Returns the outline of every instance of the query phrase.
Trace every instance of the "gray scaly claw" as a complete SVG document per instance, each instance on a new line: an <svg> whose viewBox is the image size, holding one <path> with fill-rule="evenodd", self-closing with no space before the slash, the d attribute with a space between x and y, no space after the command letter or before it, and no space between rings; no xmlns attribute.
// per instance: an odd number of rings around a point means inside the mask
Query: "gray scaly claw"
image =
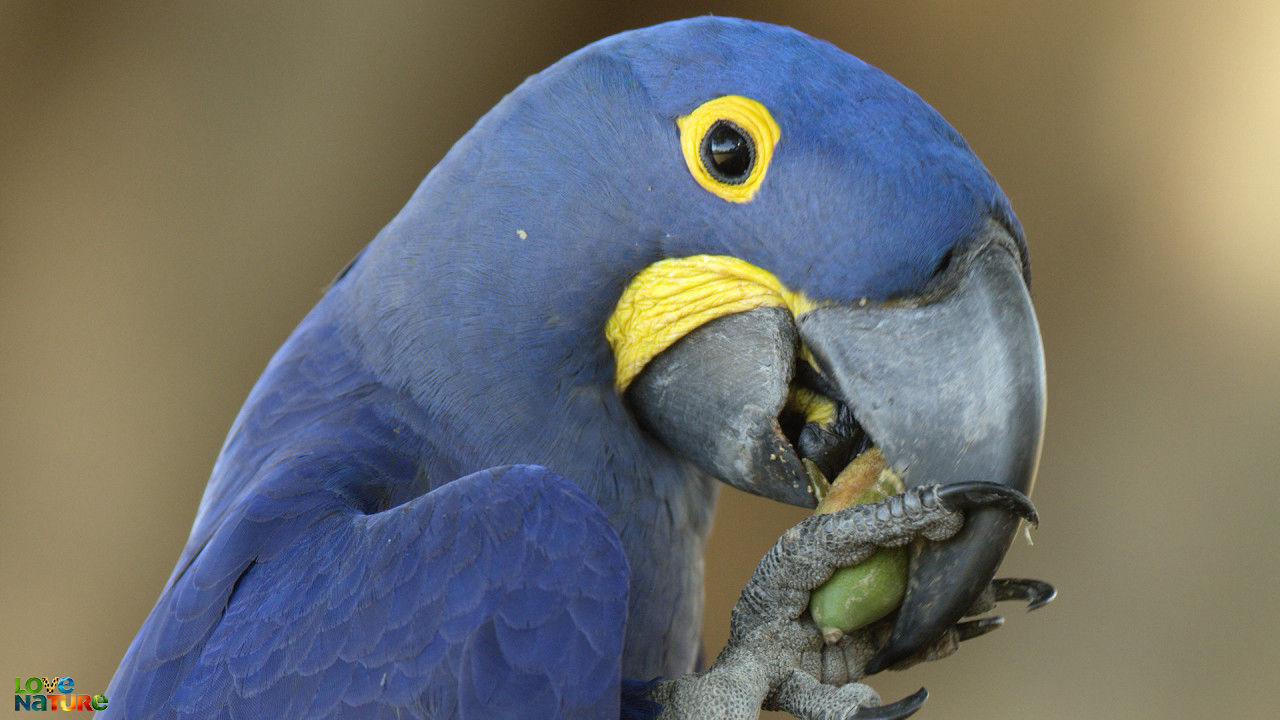
<svg viewBox="0 0 1280 720"><path fill-rule="evenodd" d="M991 616L958 623L955 627L957 640L961 642L981 636L1000 628L1004 623L1004 618L999 616Z"/></svg>
<svg viewBox="0 0 1280 720"><path fill-rule="evenodd" d="M1016 489L995 482L969 481L936 486L936 495L947 507L960 511L990 507L998 508L1019 516L1033 525L1038 525L1038 515L1034 506L1028 497Z"/></svg>
<svg viewBox="0 0 1280 720"><path fill-rule="evenodd" d="M852 683L838 687L819 683L807 674L796 672L786 679L766 704L767 709L782 710L805 720L901 720L914 714L928 698L928 692L924 687L911 695L893 703L881 705L874 690L862 683Z"/></svg>
<svg viewBox="0 0 1280 720"><path fill-rule="evenodd" d="M1046 605L1056 597L1057 591L1051 584L1040 580L1021 578L996 578L991 584L994 595L995 601L1016 600L1022 600L1028 602L1027 611L1036 610Z"/></svg>
<svg viewBox="0 0 1280 720"><path fill-rule="evenodd" d="M928 690L923 687L916 692L889 705L871 706L859 708L850 719L852 720L901 720L910 716L920 709L928 697Z"/></svg>

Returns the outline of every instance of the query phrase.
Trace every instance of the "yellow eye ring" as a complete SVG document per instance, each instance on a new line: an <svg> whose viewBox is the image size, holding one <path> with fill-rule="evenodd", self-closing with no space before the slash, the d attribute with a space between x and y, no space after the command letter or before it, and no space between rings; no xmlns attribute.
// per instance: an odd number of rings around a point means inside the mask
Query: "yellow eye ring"
<svg viewBox="0 0 1280 720"><path fill-rule="evenodd" d="M689 172L703 188L730 202L743 203L750 201L762 185L774 148L780 137L780 129L767 109L760 103L744 96L728 95L707 101L688 114L677 119L682 151Z"/></svg>

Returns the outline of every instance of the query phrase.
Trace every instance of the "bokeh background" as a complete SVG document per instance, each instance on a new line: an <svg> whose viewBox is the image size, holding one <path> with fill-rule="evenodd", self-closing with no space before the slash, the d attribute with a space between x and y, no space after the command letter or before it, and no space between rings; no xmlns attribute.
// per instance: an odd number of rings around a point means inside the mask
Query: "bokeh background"
<svg viewBox="0 0 1280 720"><path fill-rule="evenodd" d="M784 23L829 40L889 72L932 103L962 132L1004 186L1029 233L1050 384L1048 431L1036 496L1044 521L1032 547L1017 542L1005 571L1053 580L1062 590L1057 603L1031 616L1008 606L1009 624L943 663L874 678L887 700L926 684L934 694L920 718L1273 718L1280 703L1280 521L1280 5L1263 0L1070 2L1051 1L560 3L68 3L0 2L0 619L0 675L71 675L83 691L99 692L151 606L179 552L222 437L265 361L338 270L396 211L451 143L518 81L595 38L664 20L710 12ZM725 639L729 607L760 555L801 513L725 490L708 559L707 642L712 656Z"/></svg>

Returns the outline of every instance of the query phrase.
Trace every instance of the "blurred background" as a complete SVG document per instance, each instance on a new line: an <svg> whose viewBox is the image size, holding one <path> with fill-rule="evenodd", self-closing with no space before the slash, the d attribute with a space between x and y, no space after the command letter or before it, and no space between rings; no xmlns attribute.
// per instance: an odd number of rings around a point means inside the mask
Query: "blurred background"
<svg viewBox="0 0 1280 720"><path fill-rule="evenodd" d="M928 100L965 136L1011 197L1031 240L1036 300L1047 353L1050 393L1048 431L1035 498L1044 519L1033 548L1018 540L1003 574L1043 577L1061 588L1056 603L1030 616L1007 605L1008 624L945 662L872 679L887 701L927 684L933 696L919 718L1273 718L1280 703L1280 521L1280 5L1263 0L1068 2L630 2L500 3L68 3L0 1L0 548L0 667L6 676L70 675L83 692L101 692L172 569L224 434L257 374L338 269L388 221L450 144L519 81L578 47L616 31L706 12L784 23L827 40L889 72ZM725 489L708 559L707 644L712 657L726 637L729 608L758 558L803 513Z"/></svg>

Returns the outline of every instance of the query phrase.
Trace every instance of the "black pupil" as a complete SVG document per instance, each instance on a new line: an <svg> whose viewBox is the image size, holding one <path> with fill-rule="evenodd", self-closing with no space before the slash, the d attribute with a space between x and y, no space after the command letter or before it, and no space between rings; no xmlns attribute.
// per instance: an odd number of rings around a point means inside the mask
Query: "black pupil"
<svg viewBox="0 0 1280 720"><path fill-rule="evenodd" d="M732 184L739 184L745 181L751 170L754 160L754 149L753 144L741 128L725 119L715 123L704 137L701 150L704 164L711 175L721 182Z"/></svg>

